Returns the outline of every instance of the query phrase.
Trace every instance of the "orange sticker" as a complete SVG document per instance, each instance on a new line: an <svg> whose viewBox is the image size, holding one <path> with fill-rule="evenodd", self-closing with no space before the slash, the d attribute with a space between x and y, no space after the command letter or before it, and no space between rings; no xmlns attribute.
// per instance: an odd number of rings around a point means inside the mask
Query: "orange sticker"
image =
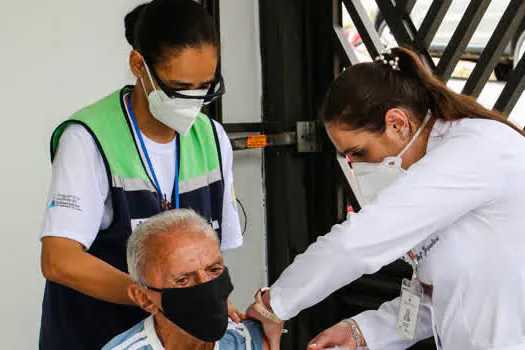
<svg viewBox="0 0 525 350"><path fill-rule="evenodd" d="M264 148L267 144L267 140L266 135L256 135L252 136L249 136L247 139L247 148Z"/></svg>

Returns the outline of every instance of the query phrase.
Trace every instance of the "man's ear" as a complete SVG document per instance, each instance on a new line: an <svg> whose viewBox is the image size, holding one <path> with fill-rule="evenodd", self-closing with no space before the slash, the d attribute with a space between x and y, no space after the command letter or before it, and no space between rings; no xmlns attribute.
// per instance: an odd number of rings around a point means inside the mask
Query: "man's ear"
<svg viewBox="0 0 525 350"><path fill-rule="evenodd" d="M146 311L154 315L159 312L159 307L155 303L150 297L146 289L143 287L135 283L133 283L128 287L127 292L130 299L141 308Z"/></svg>
<svg viewBox="0 0 525 350"><path fill-rule="evenodd" d="M144 76L145 72L145 65L144 60L141 54L136 50L132 50L130 54L129 62L131 71L136 78L141 78Z"/></svg>
<svg viewBox="0 0 525 350"><path fill-rule="evenodd" d="M398 135L403 138L407 137L410 130L410 124L408 116L402 109L396 108L392 108L387 111L385 115L385 123L387 131Z"/></svg>

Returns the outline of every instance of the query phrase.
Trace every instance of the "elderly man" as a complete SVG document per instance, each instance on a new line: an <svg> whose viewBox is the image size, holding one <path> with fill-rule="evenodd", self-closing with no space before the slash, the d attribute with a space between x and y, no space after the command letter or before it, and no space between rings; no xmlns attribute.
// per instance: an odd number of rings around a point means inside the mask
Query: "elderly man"
<svg viewBox="0 0 525 350"><path fill-rule="evenodd" d="M279 348L281 328L272 329L267 337L263 335L260 325L254 321L246 320L236 324L228 319L228 308L227 299L233 289L227 269L224 265L216 234L209 224L192 210L181 209L161 213L142 224L134 231L129 240L127 250L127 260L129 272L135 283L129 287L128 294L135 303L152 315L131 329L117 336L102 349L111 350L206 349L247 349L251 350L266 349L273 350Z"/></svg>

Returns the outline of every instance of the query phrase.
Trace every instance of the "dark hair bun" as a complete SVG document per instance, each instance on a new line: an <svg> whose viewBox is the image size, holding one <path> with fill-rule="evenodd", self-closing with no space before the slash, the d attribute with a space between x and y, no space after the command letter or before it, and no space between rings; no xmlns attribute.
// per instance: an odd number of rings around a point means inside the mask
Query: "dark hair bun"
<svg viewBox="0 0 525 350"><path fill-rule="evenodd" d="M136 26L139 19L144 10L148 4L144 3L139 5L125 16L124 22L125 26L125 35L126 39L131 46L135 49L135 40Z"/></svg>
<svg viewBox="0 0 525 350"><path fill-rule="evenodd" d="M153 65L170 54L177 54L180 50L190 47L194 48L204 44L209 44L219 49L219 38L213 19L201 5L194 0L154 0L138 6L125 17L125 36L130 45L141 54L148 63Z"/></svg>

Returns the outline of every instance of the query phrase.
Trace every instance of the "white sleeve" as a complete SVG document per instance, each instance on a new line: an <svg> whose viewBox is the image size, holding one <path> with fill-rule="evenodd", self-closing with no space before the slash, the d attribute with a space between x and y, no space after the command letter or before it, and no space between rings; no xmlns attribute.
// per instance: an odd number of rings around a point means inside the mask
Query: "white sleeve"
<svg viewBox="0 0 525 350"><path fill-rule="evenodd" d="M400 299L399 297L391 301L383 303L378 310L374 310L366 311L352 318L356 321L364 337L367 344L367 348L371 350L403 350L410 347L419 341L433 336L432 321L432 313L430 303L430 298L424 296L421 303L418 317L418 321L414 340L409 340L400 334L396 329L396 325Z"/></svg>
<svg viewBox="0 0 525 350"><path fill-rule="evenodd" d="M221 156L224 181L224 195L223 204L222 227L222 233L221 250L224 251L240 247L243 243L243 239L234 191L233 166L233 150L228 136L221 125L214 121L219 141Z"/></svg>
<svg viewBox="0 0 525 350"><path fill-rule="evenodd" d="M482 205L489 202L501 194L504 173L499 166L500 158L492 144L486 140L463 135L451 138L413 165L405 175L380 193L375 202L365 207L342 224L334 226L330 233L320 237L284 271L271 288L271 307L281 319L288 320L303 310L319 302L335 291L365 274L374 273L382 267L394 261L435 232L453 223L465 214Z"/></svg>
<svg viewBox="0 0 525 350"><path fill-rule="evenodd" d="M67 127L60 138L59 145L52 166L52 175L48 198L48 204L45 211L41 237L50 236L69 238L82 244L86 250L90 248L100 229L104 212L106 199L109 193L109 185L103 159L91 134L82 126L74 124Z"/></svg>

